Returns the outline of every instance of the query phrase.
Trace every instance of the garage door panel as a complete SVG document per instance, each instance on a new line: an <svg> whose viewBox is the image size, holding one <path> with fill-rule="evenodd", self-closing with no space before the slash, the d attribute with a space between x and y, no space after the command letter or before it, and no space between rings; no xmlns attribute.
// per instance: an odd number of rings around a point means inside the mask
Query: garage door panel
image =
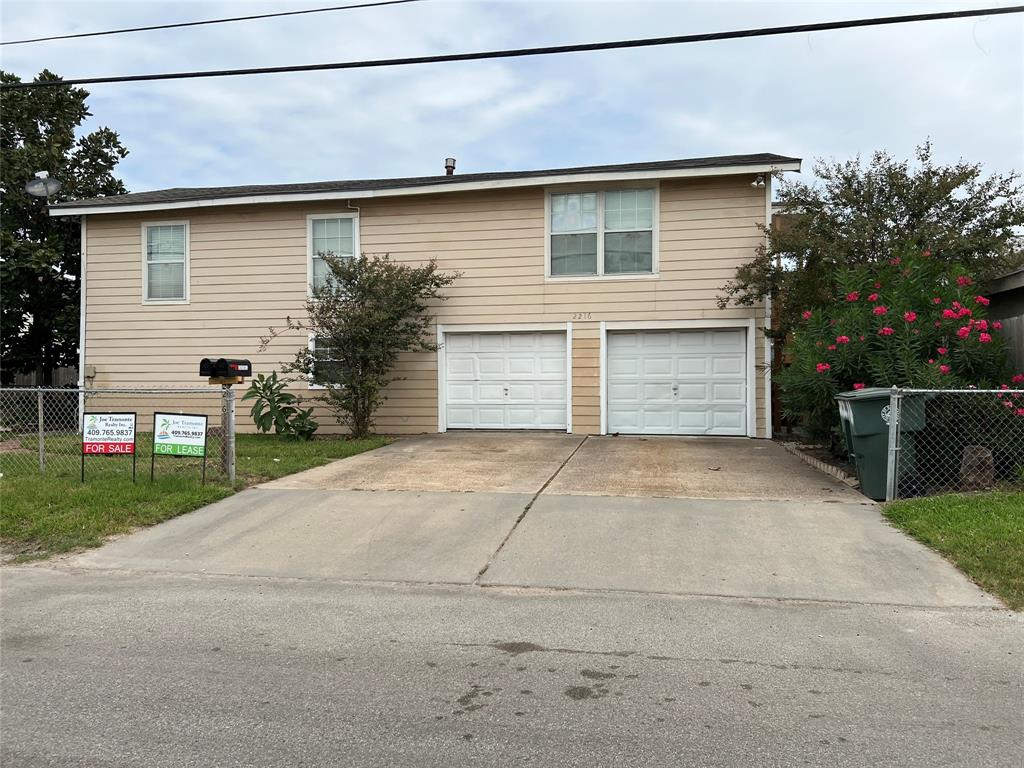
<svg viewBox="0 0 1024 768"><path fill-rule="evenodd" d="M745 387L743 383L737 382L735 383L716 383L712 385L712 390L711 399L719 403L728 403L745 404Z"/></svg>
<svg viewBox="0 0 1024 768"><path fill-rule="evenodd" d="M681 383L677 385L677 399L681 402L685 401L702 403L708 401L708 385L705 383Z"/></svg>
<svg viewBox="0 0 1024 768"><path fill-rule="evenodd" d="M677 361L677 368L678 376L704 377L708 376L709 370L709 360L705 357L680 357Z"/></svg>
<svg viewBox="0 0 1024 768"><path fill-rule="evenodd" d="M448 392L448 396L449 402L456 403L462 403L473 402L475 399L475 383L459 383L449 383Z"/></svg>
<svg viewBox="0 0 1024 768"><path fill-rule="evenodd" d="M668 377L672 375L673 371L673 359L670 357L652 356L645 356L640 358L640 363L639 368L643 377Z"/></svg>
<svg viewBox="0 0 1024 768"><path fill-rule="evenodd" d="M742 329L712 329L697 331L649 331L613 332L608 335L607 382L608 429L612 432L652 434L715 435L745 435L747 422L747 376L746 331Z"/></svg>
<svg viewBox="0 0 1024 768"><path fill-rule="evenodd" d="M745 360L743 356L716 356L711 359L711 367L712 375L717 376L738 376L744 373Z"/></svg>
<svg viewBox="0 0 1024 768"><path fill-rule="evenodd" d="M564 429L566 425L567 390L566 334L557 332L531 333L449 333L445 338L447 380L445 390L446 426L455 429Z"/></svg>

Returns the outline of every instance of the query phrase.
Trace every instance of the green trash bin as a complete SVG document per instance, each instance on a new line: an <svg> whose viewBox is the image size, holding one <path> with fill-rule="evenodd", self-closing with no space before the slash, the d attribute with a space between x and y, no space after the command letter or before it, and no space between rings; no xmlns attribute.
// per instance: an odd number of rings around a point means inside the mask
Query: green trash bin
<svg viewBox="0 0 1024 768"><path fill-rule="evenodd" d="M874 387L840 393L836 397L848 452L856 467L862 493L873 500L884 500L886 496L890 402L891 392L889 388ZM902 421L900 435L900 477L908 477L913 474L915 465L915 434L925 427L925 403L914 401L924 396L903 394L901 398L900 416Z"/></svg>

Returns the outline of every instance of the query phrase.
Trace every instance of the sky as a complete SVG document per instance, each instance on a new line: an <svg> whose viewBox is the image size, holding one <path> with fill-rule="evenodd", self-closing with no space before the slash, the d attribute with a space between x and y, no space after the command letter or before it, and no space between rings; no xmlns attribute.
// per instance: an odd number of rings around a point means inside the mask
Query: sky
<svg viewBox="0 0 1024 768"><path fill-rule="evenodd" d="M881 149L905 158L924 140L931 139L937 160L981 162L988 173L1024 170L1024 14L631 50L379 69L89 86L92 116L85 130L105 125L117 131L130 152L117 171L130 190L443 174L443 158L456 156L458 173L517 170L762 152L802 157L807 175L815 158L844 159ZM636 38L1003 5L999 2L680 2L425 0L417 3L228 24L1 47L0 66L28 80L46 67L66 78L355 60ZM337 0L286 2L69 2L4 0L0 9L3 40L342 4Z"/></svg>

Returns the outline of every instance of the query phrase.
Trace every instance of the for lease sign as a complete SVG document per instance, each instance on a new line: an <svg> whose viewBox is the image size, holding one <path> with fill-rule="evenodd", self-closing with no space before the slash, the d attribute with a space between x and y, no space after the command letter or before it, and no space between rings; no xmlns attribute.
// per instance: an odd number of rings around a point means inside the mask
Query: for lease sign
<svg viewBox="0 0 1024 768"><path fill-rule="evenodd" d="M199 415L163 413L157 412L154 416L154 436L153 451L154 455L204 457L206 452L207 416Z"/></svg>
<svg viewBox="0 0 1024 768"><path fill-rule="evenodd" d="M109 413L101 414L87 413L84 418L82 450L84 454L135 454L136 413Z"/></svg>

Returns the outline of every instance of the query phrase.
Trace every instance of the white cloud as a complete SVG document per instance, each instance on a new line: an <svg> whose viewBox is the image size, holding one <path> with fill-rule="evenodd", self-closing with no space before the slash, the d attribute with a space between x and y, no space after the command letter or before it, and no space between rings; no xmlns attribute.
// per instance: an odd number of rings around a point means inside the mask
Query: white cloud
<svg viewBox="0 0 1024 768"><path fill-rule="evenodd" d="M130 189L441 173L442 157L456 155L461 172L764 151L844 157L883 148L904 156L929 135L941 159L968 157L996 171L1024 167L1024 50L1021 17L1000 17L683 46L401 68L94 86L90 102L96 122L118 130L131 152L121 169ZM292 64L648 36L922 11L920 3L468 2L433 0L401 6L3 48L4 68L28 77L45 66L66 76ZM2 5L4 39L284 9L283 3L63 2L8 0ZM955 7L935 2L928 9Z"/></svg>

